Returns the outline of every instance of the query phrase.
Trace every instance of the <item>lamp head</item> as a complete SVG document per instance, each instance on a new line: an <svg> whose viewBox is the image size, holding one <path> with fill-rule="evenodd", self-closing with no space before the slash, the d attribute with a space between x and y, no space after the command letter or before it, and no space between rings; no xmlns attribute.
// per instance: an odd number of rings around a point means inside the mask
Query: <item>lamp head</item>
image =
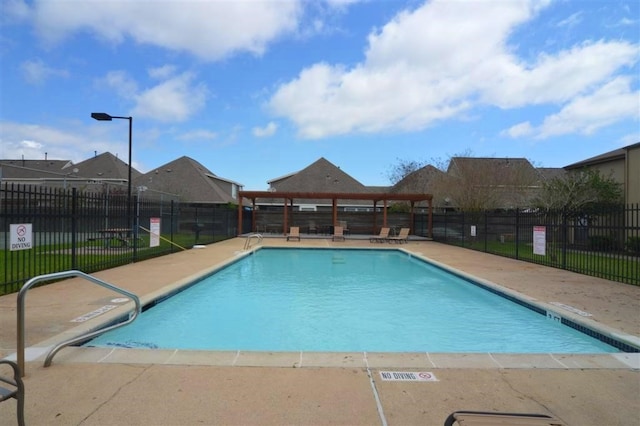
<svg viewBox="0 0 640 426"><path fill-rule="evenodd" d="M95 113L91 113L91 117L94 119L101 121L112 121L112 116L106 113L98 112L93 112Z"/></svg>

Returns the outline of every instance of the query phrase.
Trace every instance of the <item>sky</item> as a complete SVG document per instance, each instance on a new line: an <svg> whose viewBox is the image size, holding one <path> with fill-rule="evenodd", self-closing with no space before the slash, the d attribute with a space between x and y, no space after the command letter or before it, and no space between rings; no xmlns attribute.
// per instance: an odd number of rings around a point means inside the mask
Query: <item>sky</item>
<svg viewBox="0 0 640 426"><path fill-rule="evenodd" d="M218 176L242 184L245 190L268 190L268 181L299 171L323 157L365 185L389 185L390 170L403 161L446 164L451 156L528 158L536 167L561 167L640 141L640 2L619 0L137 0L0 0L0 159L52 159L79 162L108 151L128 163L128 120L93 121L92 111L133 118L132 165L143 174L183 156L192 157Z"/></svg>

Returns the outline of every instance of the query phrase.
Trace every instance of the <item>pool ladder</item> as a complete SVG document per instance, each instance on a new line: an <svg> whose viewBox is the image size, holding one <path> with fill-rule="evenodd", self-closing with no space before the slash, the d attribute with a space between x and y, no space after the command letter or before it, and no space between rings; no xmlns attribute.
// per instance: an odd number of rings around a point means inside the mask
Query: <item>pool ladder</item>
<svg viewBox="0 0 640 426"><path fill-rule="evenodd" d="M57 280L65 278L78 277L83 278L88 281L113 291L119 293L133 301L135 306L129 314L127 320L113 324L107 327L101 329L89 331L81 335L64 341L59 343L49 350L44 363L44 367L50 366L53 356L61 349L67 346L87 340L109 331L126 325L134 321L141 312L141 303L139 298L134 294L121 288L115 286L86 273L76 270L68 270L70 271L58 272L37 276L27 281L18 293L17 310L17 363L23 377L25 374L25 301L27 291L34 285L43 281Z"/></svg>
<svg viewBox="0 0 640 426"><path fill-rule="evenodd" d="M246 238L246 240L244 246L244 250L248 250L251 246L251 239L253 238L257 239L257 244L261 244L263 239L262 235L258 233L250 233Z"/></svg>

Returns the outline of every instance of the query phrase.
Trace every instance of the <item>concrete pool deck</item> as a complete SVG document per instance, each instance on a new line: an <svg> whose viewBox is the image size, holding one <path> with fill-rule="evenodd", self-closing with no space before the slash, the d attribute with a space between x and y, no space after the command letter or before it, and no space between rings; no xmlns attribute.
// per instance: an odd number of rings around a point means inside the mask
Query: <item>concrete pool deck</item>
<svg viewBox="0 0 640 426"><path fill-rule="evenodd" d="M592 355L422 354L201 352L87 348L63 348L53 359L52 366L44 368L40 349L71 336L81 327L90 328L125 310L123 305L96 317L88 314L114 304L119 295L77 278L29 290L26 299L26 335L27 349L25 418L28 425L137 425L245 424L442 425L448 414L457 410L528 412L554 415L569 425L595 425L640 424L640 354ZM640 288L428 241L414 241L401 245L373 244L366 240L351 238L335 243L329 238L307 238L303 234L301 242L288 242L283 238L265 238L261 246L401 248L510 290L542 304L559 303L593 315L584 320L614 333L636 339L640 334ZM95 273L96 277L135 293L145 302L239 256L246 241L242 237L208 246ZM0 296L0 357L16 357L16 294ZM433 373L438 381L383 381L379 371L420 371ZM0 424L15 424L15 402L0 402ZM92 318L80 324L70 321L83 316Z"/></svg>

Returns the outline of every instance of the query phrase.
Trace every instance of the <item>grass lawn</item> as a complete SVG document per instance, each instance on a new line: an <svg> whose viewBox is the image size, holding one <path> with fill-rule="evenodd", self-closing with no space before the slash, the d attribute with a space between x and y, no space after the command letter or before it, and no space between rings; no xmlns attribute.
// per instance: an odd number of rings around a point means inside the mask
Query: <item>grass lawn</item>
<svg viewBox="0 0 640 426"><path fill-rule="evenodd" d="M568 270L588 275L636 285L640 285L640 257L618 252L611 253L569 249L563 253L561 246L548 243L545 255L534 254L532 243L521 243L516 246L516 242L487 241L486 246L484 241L474 242L465 241L461 246L493 254L516 258L516 248L517 250L517 259Z"/></svg>
<svg viewBox="0 0 640 426"><path fill-rule="evenodd" d="M71 243L37 246L31 249L18 251L0 250L0 295L16 292L28 280L36 276L75 269L86 273L90 273L126 264L132 262L133 249L128 247L121 247L119 241L115 240L109 241L111 249L105 249L105 240L80 242L76 248L75 257L72 253L72 247ZM136 261L164 255L169 253L191 248L195 243L193 233L175 234L171 242L164 238L160 238L160 245L156 247L149 247L149 236L144 236L139 239L136 254ZM217 238L217 242L224 238Z"/></svg>

